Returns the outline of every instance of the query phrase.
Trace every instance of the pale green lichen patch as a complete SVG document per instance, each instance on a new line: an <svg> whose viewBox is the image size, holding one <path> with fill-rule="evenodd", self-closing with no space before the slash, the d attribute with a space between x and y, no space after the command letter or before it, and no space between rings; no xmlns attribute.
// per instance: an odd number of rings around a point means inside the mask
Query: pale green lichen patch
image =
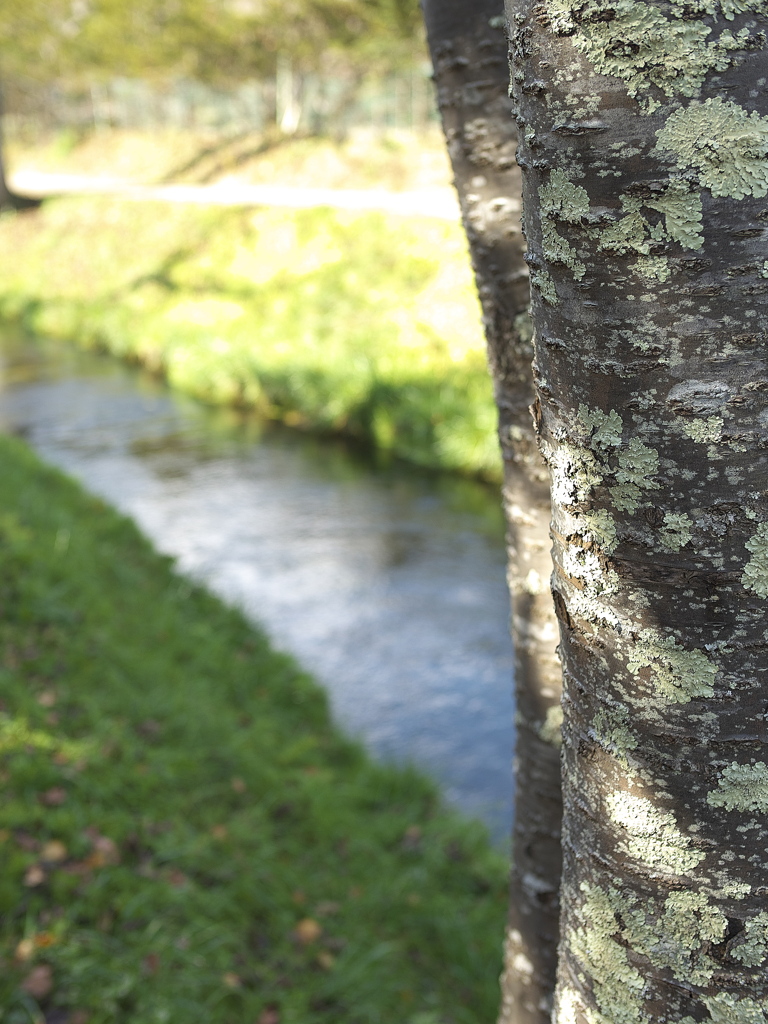
<svg viewBox="0 0 768 1024"><path fill-rule="evenodd" d="M754 536L745 545L752 556L745 567L741 580L744 587L762 598L768 598L768 523L763 523L758 528Z"/></svg>
<svg viewBox="0 0 768 1024"><path fill-rule="evenodd" d="M572 930L571 949L591 978L595 1000L600 1012L600 1017L594 1016L595 1024L642 1024L644 1017L642 1011L644 980L639 971L630 964L625 947L620 940L620 929L612 904L612 897L618 897L618 893L607 893L596 887L583 882L580 888L585 897L581 909L583 925ZM566 1024L567 1018L557 1017L561 1024Z"/></svg>
<svg viewBox="0 0 768 1024"><path fill-rule="evenodd" d="M532 273L530 279L532 287L538 290L545 302L550 305L556 305L559 300L553 280L546 270L537 270Z"/></svg>
<svg viewBox="0 0 768 1024"><path fill-rule="evenodd" d="M541 725L538 731L540 738L545 742L551 745L560 747L562 740L562 735L563 713L561 706L558 704L549 707L544 721Z"/></svg>
<svg viewBox="0 0 768 1024"><path fill-rule="evenodd" d="M615 755L618 759L625 763L631 751L637 748L638 742L629 727L629 712L623 708L616 709L605 707L600 709L594 717L590 731L604 749Z"/></svg>
<svg viewBox="0 0 768 1024"><path fill-rule="evenodd" d="M703 419L686 420L682 422L682 429L692 440L703 443L712 443L718 441L722 435L723 421L722 417L714 415Z"/></svg>
<svg viewBox="0 0 768 1024"><path fill-rule="evenodd" d="M597 460L589 449L565 443L553 450L544 442L542 448L543 455L549 466L552 479L552 501L565 506L573 506L585 501L591 494L594 487L600 484L603 478Z"/></svg>
<svg viewBox="0 0 768 1024"><path fill-rule="evenodd" d="M589 211L589 198L587 192L580 186L573 184L561 170L553 170L547 182L539 191L541 216L543 256L547 261L565 264L571 271L575 279L581 280L586 272L585 264L579 258L576 250L558 231L554 221L562 221L572 224L578 224Z"/></svg>
<svg viewBox="0 0 768 1024"><path fill-rule="evenodd" d="M735 34L727 30L713 38L712 26L698 19L709 12L706 4L699 4L701 14L696 18L696 4L689 4L686 11L681 7L673 12L678 17L667 18L660 6L631 0L548 0L547 8L552 26L556 33L571 36L575 49L586 56L598 73L617 77L625 82L629 95L638 98L650 112L660 105L651 92L654 86L668 96L696 96L708 73L727 68L732 59L732 53L746 46L750 34L745 30ZM749 10L760 10L760 0L751 0ZM730 4L734 2L746 4L747 0L726 0Z"/></svg>
<svg viewBox="0 0 768 1024"><path fill-rule="evenodd" d="M765 813L768 809L768 767L763 761L752 765L732 764L721 772L717 789L709 792L707 796L708 805L715 807L723 807L727 810L749 811Z"/></svg>
<svg viewBox="0 0 768 1024"><path fill-rule="evenodd" d="M746 921L743 931L731 945L728 955L748 967L758 967L763 964L768 956L768 913L760 912L754 917Z"/></svg>
<svg viewBox="0 0 768 1024"><path fill-rule="evenodd" d="M612 554L618 544L615 520L607 510L597 509L583 513L579 518L579 530L586 541L596 543L606 556Z"/></svg>
<svg viewBox="0 0 768 1024"><path fill-rule="evenodd" d="M765 1024L768 1020L766 1013L767 1005L747 997L739 997L726 993L719 993L714 996L704 996L703 1000L710 1014L712 1024Z"/></svg>
<svg viewBox="0 0 768 1024"><path fill-rule="evenodd" d="M619 414L613 410L606 414L602 410L589 408L585 403L579 405L578 416L585 428L590 434L590 441L592 445L605 449L620 446L622 438L623 421Z"/></svg>
<svg viewBox="0 0 768 1024"><path fill-rule="evenodd" d="M693 103L671 115L657 135L658 149L674 153L679 169L696 171L701 185L709 189L713 196L741 199L747 196L764 197L768 192L768 162L765 157L768 146L768 118L762 117L754 111L750 112L734 102L715 97L700 103Z"/></svg>
<svg viewBox="0 0 768 1024"><path fill-rule="evenodd" d="M656 450L645 445L634 437L618 457L619 468L615 471L616 485L609 489L613 502L620 511L635 512L640 502L643 490L658 489L659 485L653 478L659 467L659 456Z"/></svg>
<svg viewBox="0 0 768 1024"><path fill-rule="evenodd" d="M673 638L648 628L641 632L628 658L627 667L632 674L638 675L643 668L649 668L651 680L657 693L670 703L685 703L695 698L713 696L717 666L699 649L688 650L677 644Z"/></svg>
<svg viewBox="0 0 768 1024"><path fill-rule="evenodd" d="M686 513L665 513L664 522L660 532L660 544L666 550L676 552L689 543L692 537L692 530L693 522Z"/></svg>
<svg viewBox="0 0 768 1024"><path fill-rule="evenodd" d="M705 854L692 848L691 840L678 827L674 817L671 813L656 806L651 800L623 791L616 791L609 795L606 802L611 819L624 832L618 844L621 852L644 865L646 869L666 872L675 875L688 874L705 858Z"/></svg>

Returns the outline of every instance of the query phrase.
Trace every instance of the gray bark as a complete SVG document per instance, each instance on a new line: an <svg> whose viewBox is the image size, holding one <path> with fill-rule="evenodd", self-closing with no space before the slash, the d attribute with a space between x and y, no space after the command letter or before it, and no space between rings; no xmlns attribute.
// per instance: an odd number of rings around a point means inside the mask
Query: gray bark
<svg viewBox="0 0 768 1024"><path fill-rule="evenodd" d="M516 658L515 682L517 735L515 779L516 803L509 920L502 985L501 1024L544 1024L549 1020L555 975L560 865L559 727L561 672L555 651L557 629L547 580L550 573L548 480L537 447L529 408L533 399L529 318L529 283L519 219L520 173L514 161L517 138L508 95L508 72L501 0L483 0L469 5L465 0L424 0L423 4L439 104L481 302L499 417L499 434L504 464L504 499L508 528L508 573L512 602L512 632Z"/></svg>
<svg viewBox="0 0 768 1024"><path fill-rule="evenodd" d="M768 334L768 9L762 0L546 0L509 7L521 136L525 219L532 279L540 443L552 475L555 589L564 672L563 905L555 1021L559 1024L764 1024L768 1019L768 954L766 682L768 634L768 366L765 359Z"/></svg>

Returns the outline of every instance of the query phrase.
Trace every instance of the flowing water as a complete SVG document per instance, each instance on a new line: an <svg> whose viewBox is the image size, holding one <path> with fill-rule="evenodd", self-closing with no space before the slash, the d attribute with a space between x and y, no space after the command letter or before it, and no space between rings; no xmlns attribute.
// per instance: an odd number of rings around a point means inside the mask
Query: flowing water
<svg viewBox="0 0 768 1024"><path fill-rule="evenodd" d="M0 348L0 429L21 434L40 454L135 519L159 549L178 558L178 567L263 624L277 646L292 653L327 687L336 719L379 757L415 763L436 778L451 803L485 820L496 840L503 841L511 819L512 663L504 569L503 524L497 492L477 483L394 464L382 465L338 442L319 440L229 411L214 410L171 392L147 375L110 360L8 336Z"/></svg>

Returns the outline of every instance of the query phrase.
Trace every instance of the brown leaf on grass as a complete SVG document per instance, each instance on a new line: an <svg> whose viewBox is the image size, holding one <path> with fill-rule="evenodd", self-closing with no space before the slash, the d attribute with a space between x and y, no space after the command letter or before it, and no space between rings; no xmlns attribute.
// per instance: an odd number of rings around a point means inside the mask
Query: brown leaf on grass
<svg viewBox="0 0 768 1024"><path fill-rule="evenodd" d="M272 1005L264 1008L257 1020L256 1024L280 1024L281 1018L280 1012L278 1007Z"/></svg>
<svg viewBox="0 0 768 1024"><path fill-rule="evenodd" d="M209 830L212 837L218 840L224 840L228 835L227 825L219 824L214 826Z"/></svg>
<svg viewBox="0 0 768 1024"><path fill-rule="evenodd" d="M53 990L53 972L51 967L46 964L40 964L33 968L21 984L21 989L37 1000L44 999Z"/></svg>
<svg viewBox="0 0 768 1024"><path fill-rule="evenodd" d="M306 901L306 897L305 893L301 890L297 889L292 894L292 900L295 904L299 905L303 905Z"/></svg>
<svg viewBox="0 0 768 1024"><path fill-rule="evenodd" d="M222 980L225 986L232 989L236 989L241 987L242 983L240 976L233 972L227 972L222 976Z"/></svg>
<svg viewBox="0 0 768 1024"><path fill-rule="evenodd" d="M4 843L10 838L11 834L9 830L4 828L0 830L0 843Z"/></svg>
<svg viewBox="0 0 768 1024"><path fill-rule="evenodd" d="M39 795L40 802L49 807L54 807L62 805L67 800L67 792L63 787L57 786L51 788Z"/></svg>
<svg viewBox="0 0 768 1024"><path fill-rule="evenodd" d="M189 882L188 876L178 869L171 869L168 873L167 878L170 884L177 888L185 885Z"/></svg>
<svg viewBox="0 0 768 1024"><path fill-rule="evenodd" d="M120 864L120 855L118 847L114 840L108 837L91 832L93 846L93 850L83 863L87 868L97 868L112 865Z"/></svg>
<svg viewBox="0 0 768 1024"><path fill-rule="evenodd" d="M295 938L303 945L308 945L317 940L323 932L322 926L317 921L312 918L303 918L296 926L293 933Z"/></svg>
<svg viewBox="0 0 768 1024"><path fill-rule="evenodd" d="M234 792L241 794L245 792L247 788L247 784L242 778L238 777L233 777L231 780L231 786Z"/></svg>
<svg viewBox="0 0 768 1024"><path fill-rule="evenodd" d="M19 831L14 834L15 842L19 848L26 852L34 852L38 850L40 845L39 841L31 835L23 831Z"/></svg>
<svg viewBox="0 0 768 1024"><path fill-rule="evenodd" d="M318 916L323 916L335 914L340 910L340 904L336 901L326 900L328 901L321 901L316 905L315 910Z"/></svg>
<svg viewBox="0 0 768 1024"><path fill-rule="evenodd" d="M65 860L68 854L67 847L60 840L51 840L44 844L40 853L40 857L42 861L54 864Z"/></svg>
<svg viewBox="0 0 768 1024"><path fill-rule="evenodd" d="M69 763L70 759L66 752L61 750L54 753L51 759L53 763L60 767L66 766Z"/></svg>
<svg viewBox="0 0 768 1024"><path fill-rule="evenodd" d="M24 876L23 883L26 887L34 888L45 882L47 877L45 872L40 865L34 864L27 869Z"/></svg>
<svg viewBox="0 0 768 1024"><path fill-rule="evenodd" d="M37 698L37 703L41 706L47 708L53 707L57 702L57 695L54 689L47 689L40 693Z"/></svg>
<svg viewBox="0 0 768 1024"><path fill-rule="evenodd" d="M56 944L58 940L56 936L51 932L47 931L43 931L34 936L33 942L36 948L48 948Z"/></svg>
<svg viewBox="0 0 768 1024"><path fill-rule="evenodd" d="M144 957L142 962L145 972L150 975L154 975L158 970L160 966L160 960L159 955L153 952L148 954Z"/></svg>
<svg viewBox="0 0 768 1024"><path fill-rule="evenodd" d="M331 970L335 963L335 958L331 952L324 950L317 955L317 962L320 967L325 970Z"/></svg>
<svg viewBox="0 0 768 1024"><path fill-rule="evenodd" d="M35 944L33 938L28 937L19 941L15 950L14 959L18 962L24 962L30 959L34 953L35 949Z"/></svg>

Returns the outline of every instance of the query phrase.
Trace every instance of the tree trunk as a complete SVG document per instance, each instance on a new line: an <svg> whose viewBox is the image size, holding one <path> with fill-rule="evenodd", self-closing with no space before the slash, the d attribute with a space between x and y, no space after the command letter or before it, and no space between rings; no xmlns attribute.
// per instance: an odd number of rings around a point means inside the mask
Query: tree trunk
<svg viewBox="0 0 768 1024"><path fill-rule="evenodd" d="M766 1024L768 1013L766 659L768 643L768 408L768 263L765 243L768 221L768 14L764 0L547 0L509 8L521 133L525 220L532 273L540 444L552 474L555 589L565 681L563 905L555 1019L560 1024Z"/></svg>
<svg viewBox="0 0 768 1024"><path fill-rule="evenodd" d="M560 775L559 758L561 669L555 653L557 629L547 580L551 572L548 480L536 444L529 408L533 399L529 317L529 284L519 220L520 173L514 161L517 138L508 95L509 80L501 1L424 0L423 4L439 104L480 297L499 414L499 433L504 463L504 498L508 527L508 574L513 607L512 632L516 657L516 811L509 925L505 947L500 1024L545 1024L549 1020L555 973L560 865Z"/></svg>

